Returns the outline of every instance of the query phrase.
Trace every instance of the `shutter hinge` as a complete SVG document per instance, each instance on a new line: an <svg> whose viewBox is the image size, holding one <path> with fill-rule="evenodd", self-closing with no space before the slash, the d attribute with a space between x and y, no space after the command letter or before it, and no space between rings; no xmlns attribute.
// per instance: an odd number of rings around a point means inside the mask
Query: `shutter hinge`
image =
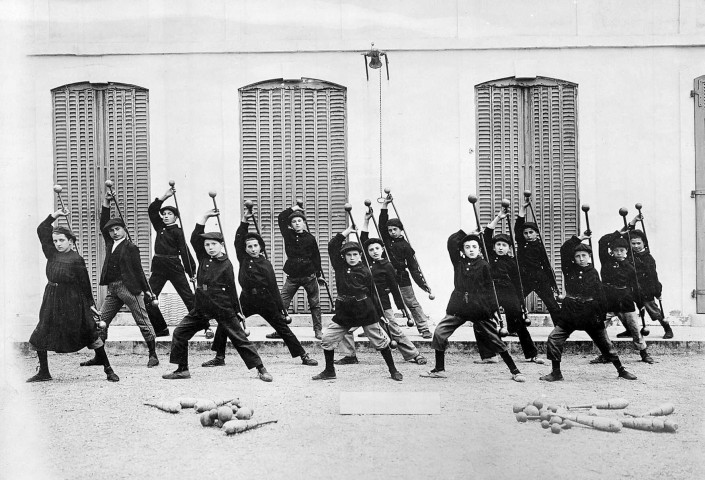
<svg viewBox="0 0 705 480"><path fill-rule="evenodd" d="M691 198L695 198L696 196L700 196L705 195L705 189L698 189L696 190L691 190L690 196Z"/></svg>
<svg viewBox="0 0 705 480"><path fill-rule="evenodd" d="M691 298L695 298L700 295L700 296L705 295L705 290L701 290L694 289L691 293Z"/></svg>
<svg viewBox="0 0 705 480"><path fill-rule="evenodd" d="M690 93L690 97L693 98L695 97L695 92L696 94L695 90L691 90Z"/></svg>

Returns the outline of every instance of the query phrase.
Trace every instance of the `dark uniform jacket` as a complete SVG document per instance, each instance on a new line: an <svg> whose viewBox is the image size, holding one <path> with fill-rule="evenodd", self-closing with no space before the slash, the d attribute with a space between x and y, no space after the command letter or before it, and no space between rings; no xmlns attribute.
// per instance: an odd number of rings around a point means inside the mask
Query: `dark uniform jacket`
<svg viewBox="0 0 705 480"><path fill-rule="evenodd" d="M241 298L253 297L268 302L273 303L277 311L281 312L283 309L283 302L281 298L275 273L271 263L264 257L264 250L261 250L260 256L256 257L250 256L246 251L246 244L245 237L248 232L249 224L242 222L238 228L235 238L235 250L240 266L238 276L238 280L242 288Z"/></svg>
<svg viewBox="0 0 705 480"><path fill-rule="evenodd" d="M562 303L560 314L556 316L556 322L565 327L582 330L594 328L604 328L604 316L606 312L607 302L599 274L592 264L582 267L578 266L574 261L575 248L582 242L574 235L563 244L560 251L561 257L561 267L564 277L564 285L566 296Z"/></svg>
<svg viewBox="0 0 705 480"><path fill-rule="evenodd" d="M219 318L233 317L240 311L235 282L233 266L226 253L217 258L210 257L206 252L204 245L205 239L199 236L206 230L204 225L197 224L191 236L191 244L198 260L197 285L194 310L199 314L204 314Z"/></svg>
<svg viewBox="0 0 705 480"><path fill-rule="evenodd" d="M306 277L315 274L319 277L321 270L321 261L319 248L315 238L312 234L305 230L300 233L295 232L289 225L289 217L295 210L288 208L278 215L278 220L279 228L285 243L285 250L287 257L283 270L289 277L296 278Z"/></svg>
<svg viewBox="0 0 705 480"><path fill-rule="evenodd" d="M615 231L600 238L599 243L599 256L601 264L601 275L608 304L607 309L612 312L631 312L635 311L634 303L636 302L641 306L641 299L637 296L636 274L634 266L626 260L619 261L609 253L609 244L622 235L619 231Z"/></svg>
<svg viewBox="0 0 705 480"><path fill-rule="evenodd" d="M421 271L415 256L415 251L404 237L392 238L388 232L388 209L381 209L379 217L379 226L380 234L385 244L389 258L396 272L398 284L403 287L411 286L410 273L417 285L428 293L429 288Z"/></svg>
<svg viewBox="0 0 705 480"><path fill-rule="evenodd" d="M517 245L517 255L519 263L522 280L525 284L536 282L548 282L554 290L558 290L549 260L544 245L540 239L532 242L527 242L523 234L523 227L525 223L525 218L517 215L514 228Z"/></svg>
<svg viewBox="0 0 705 480"><path fill-rule="evenodd" d="M104 232L103 228L110 218L110 207L102 207L99 226L106 244L106 256L101 273L100 285L107 285L120 279L131 294L137 295L148 290L147 282L142 267L139 248L127 239L123 240L112 253L114 242L108 232Z"/></svg>
<svg viewBox="0 0 705 480"><path fill-rule="evenodd" d="M383 256L380 260L375 260L365 251L377 290L379 294L383 309L386 310L391 308L391 304L389 300L389 294L391 293L394 300L395 304L399 310L404 310L404 304L396 277L396 271L389 260ZM369 232L362 231L360 240L364 244L369 237Z"/></svg>
<svg viewBox="0 0 705 480"><path fill-rule="evenodd" d="M345 260L341 253L341 248L345 239L343 235L339 233L331 239L328 245L328 251L332 267L334 268L337 291L337 298L335 304L335 314L332 321L344 327L353 327L370 325L379 321L381 312L377 310L376 303L372 297L374 289L372 276L362 260L356 266L350 266Z"/></svg>
<svg viewBox="0 0 705 480"><path fill-rule="evenodd" d="M489 264L481 258L470 259L461 254L460 243L466 235L462 229L450 236L447 243L448 252L454 268L454 289L446 309L446 314L464 317L474 317L478 319L487 319L491 317L493 311L497 310L492 283L492 279Z"/></svg>
<svg viewBox="0 0 705 480"><path fill-rule="evenodd" d="M175 267L183 271L183 267L186 267L188 272L192 274L196 272L196 264L187 246L183 231L176 222L167 226L163 221L160 215L160 210L164 201L157 198L148 206L148 213L150 221L157 235L155 240L154 249L155 257L153 260L153 270L162 261L168 261L172 260L176 263ZM176 258L168 258L155 256L157 255L167 255L171 257L181 257L182 267ZM158 257L160 259L155 266L155 261Z"/></svg>
<svg viewBox="0 0 705 480"><path fill-rule="evenodd" d="M515 293L521 305L524 301L522 294L520 275L516 265L515 259L509 255L497 255L492 246L492 240L494 231L492 228L486 227L483 234L485 243L487 247L486 257L490 267L492 276L494 283L497 288L505 288L512 289Z"/></svg>

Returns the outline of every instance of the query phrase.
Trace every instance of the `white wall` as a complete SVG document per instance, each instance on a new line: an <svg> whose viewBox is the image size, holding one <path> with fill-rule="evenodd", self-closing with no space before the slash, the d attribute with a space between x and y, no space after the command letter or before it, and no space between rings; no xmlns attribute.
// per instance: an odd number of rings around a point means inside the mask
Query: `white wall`
<svg viewBox="0 0 705 480"><path fill-rule="evenodd" d="M643 202L650 242L664 281L664 308L693 314L695 303L688 293L695 287L693 186L694 170L692 79L705 72L704 13L696 2L623 2L619 11L613 2L547 2L543 9L530 2L387 2L371 8L366 2L244 2L147 2L149 12L143 15L137 3L36 1L2 31L19 39L20 48L2 51L16 68L1 97L12 113L4 111L2 162L3 205L22 205L4 213L12 228L4 233L3 270L13 272L13 281L3 280L4 317L31 323L36 317L45 281L44 264L33 230L54 204L50 89L67 83L115 81L149 88L152 197L162 193L174 178L187 225L210 205L207 190L217 189L227 236L232 238L240 209L238 87L270 78L319 78L348 87L348 148L350 200L360 220L364 199L379 196L378 81L375 70L367 83L360 54L372 40L389 52L391 80L382 79L384 185L392 189L423 270L438 300L422 302L434 317L442 316L453 282L444 242L451 231L475 227L467 195L475 192L475 129L474 84L527 72L578 83L580 201L591 205L591 228L600 235L621 225L618 208Z"/></svg>

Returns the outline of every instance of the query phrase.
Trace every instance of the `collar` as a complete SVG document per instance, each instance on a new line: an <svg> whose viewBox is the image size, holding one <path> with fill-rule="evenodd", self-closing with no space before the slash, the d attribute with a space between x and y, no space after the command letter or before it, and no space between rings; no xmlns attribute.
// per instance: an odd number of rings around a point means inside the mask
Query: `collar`
<svg viewBox="0 0 705 480"><path fill-rule="evenodd" d="M227 254L223 253L223 255L219 257L210 257L209 255L209 260L219 261L222 262L228 259L228 258Z"/></svg>
<svg viewBox="0 0 705 480"><path fill-rule="evenodd" d="M122 240L115 241L112 247L111 253L115 251L118 246L125 241L127 237L126 236L121 239Z"/></svg>

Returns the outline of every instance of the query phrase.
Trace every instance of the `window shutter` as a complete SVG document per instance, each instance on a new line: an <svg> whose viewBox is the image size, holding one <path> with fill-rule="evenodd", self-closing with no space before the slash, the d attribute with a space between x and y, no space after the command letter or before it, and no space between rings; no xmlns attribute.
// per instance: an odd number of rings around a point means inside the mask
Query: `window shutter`
<svg viewBox="0 0 705 480"><path fill-rule="evenodd" d="M578 230L579 217L578 206L577 107L577 85L563 81L540 77L531 81L518 81L511 78L476 85L477 130L477 175L480 219L483 224L491 220L498 209L502 198L510 199L513 222L520 206L524 201L523 190L532 190L532 203L547 252L555 272L558 285L562 287L559 252L561 244ZM541 301L532 296L529 305L530 310L542 310ZM501 230L506 232L506 222Z"/></svg>
<svg viewBox="0 0 705 480"><path fill-rule="evenodd" d="M342 231L347 225L343 207L347 198L346 122L346 88L318 80L304 79L297 81L271 80L240 88L241 138L241 185L243 200L252 200L257 206L256 214L280 285L284 282L283 268L285 257L283 240L278 232L277 214L300 199L303 201L310 230L315 235L319 245L324 273L328 279L334 278L327 254L327 244L334 232ZM296 312L308 309L305 293L301 290L291 304ZM321 291L321 306L324 311L332 308L326 294ZM336 288L331 280L331 288Z"/></svg>
<svg viewBox="0 0 705 480"><path fill-rule="evenodd" d="M77 245L78 251L84 259L90 276L93 289L94 298L98 299L98 287L101 265L99 253L100 239L97 233L98 213L100 202L96 179L96 108L94 90L87 84L75 84L52 89L54 152L54 175L55 183L63 186L62 198L71 214L69 220L78 240ZM59 199L55 198L55 209L60 208Z"/></svg>
<svg viewBox="0 0 705 480"><path fill-rule="evenodd" d="M72 213L71 221L79 239L79 251L86 261L96 298L100 303L104 297L104 289L97 288L105 252L99 225L99 221L104 181L110 179L115 183L115 192L132 239L141 248L143 269L148 272L151 247L150 240L150 224L146 214L149 201L149 145L148 122L148 92L144 88L120 84L92 84L83 82L52 89L55 181L64 187L63 197ZM117 217L117 211L113 205L111 214Z"/></svg>

